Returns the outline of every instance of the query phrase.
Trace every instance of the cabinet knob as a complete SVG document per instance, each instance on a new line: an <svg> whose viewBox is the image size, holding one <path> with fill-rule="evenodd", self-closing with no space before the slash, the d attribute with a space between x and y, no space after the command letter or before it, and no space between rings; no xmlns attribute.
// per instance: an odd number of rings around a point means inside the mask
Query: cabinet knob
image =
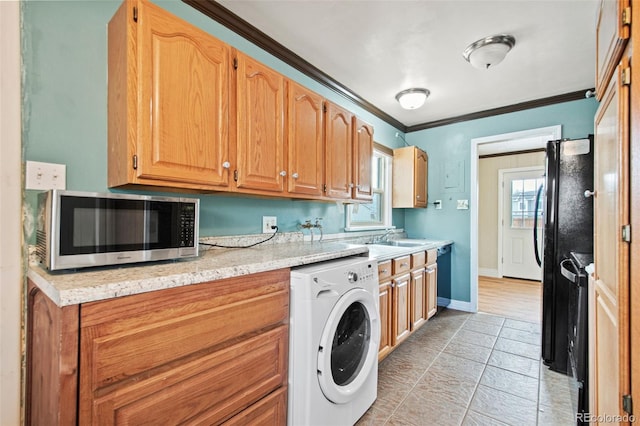
<svg viewBox="0 0 640 426"><path fill-rule="evenodd" d="M361 185L356 185L356 187L359 191L361 189Z"/></svg>
<svg viewBox="0 0 640 426"><path fill-rule="evenodd" d="M585 198L594 197L596 195L596 191L585 190L584 192L584 196Z"/></svg>
<svg viewBox="0 0 640 426"><path fill-rule="evenodd" d="M283 171L280 172L279 175L284 177L285 176L287 175L287 172L283 170Z"/></svg>
<svg viewBox="0 0 640 426"><path fill-rule="evenodd" d="M299 176L299 174L297 173L293 173L292 176L292 178L297 179Z"/></svg>
<svg viewBox="0 0 640 426"><path fill-rule="evenodd" d="M231 165L230 162L226 161L222 163L222 167L226 169L229 169Z"/></svg>
<svg viewBox="0 0 640 426"><path fill-rule="evenodd" d="M354 184L353 183L349 183L349 188L353 188L354 186Z"/></svg>
<svg viewBox="0 0 640 426"><path fill-rule="evenodd" d="M421 198L420 195L417 195L416 198L419 199Z"/></svg>

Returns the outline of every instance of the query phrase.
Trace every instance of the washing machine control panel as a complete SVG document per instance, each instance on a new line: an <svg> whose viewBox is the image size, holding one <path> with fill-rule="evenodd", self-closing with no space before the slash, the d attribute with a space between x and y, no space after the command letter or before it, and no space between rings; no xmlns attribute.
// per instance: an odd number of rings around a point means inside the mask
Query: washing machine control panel
<svg viewBox="0 0 640 426"><path fill-rule="evenodd" d="M362 264L355 267L350 268L347 274L347 278L350 283L354 283L364 281L369 281L373 279L377 279L377 268L373 267L376 265L373 263L366 264Z"/></svg>
<svg viewBox="0 0 640 426"><path fill-rule="evenodd" d="M356 272L352 272L352 271L348 273L348 280L350 283L354 283L358 281L358 275Z"/></svg>

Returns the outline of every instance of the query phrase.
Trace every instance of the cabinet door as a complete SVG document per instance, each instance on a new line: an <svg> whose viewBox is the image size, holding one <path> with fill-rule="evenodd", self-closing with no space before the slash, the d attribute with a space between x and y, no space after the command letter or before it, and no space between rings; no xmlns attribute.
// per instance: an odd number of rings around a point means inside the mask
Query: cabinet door
<svg viewBox="0 0 640 426"><path fill-rule="evenodd" d="M597 21L596 52L596 98L601 101L605 91L624 50L626 44L630 36L630 15L629 0L601 0Z"/></svg>
<svg viewBox="0 0 640 426"><path fill-rule="evenodd" d="M236 121L237 143L237 187L243 189L282 192L284 188L284 177L286 176L284 150L284 77L280 74L238 51L237 56L237 108Z"/></svg>
<svg viewBox="0 0 640 426"><path fill-rule="evenodd" d="M427 198L428 200L427 187L428 159L426 152L416 148L414 162L415 166L414 181L415 207L427 207Z"/></svg>
<svg viewBox="0 0 640 426"><path fill-rule="evenodd" d="M426 289L425 272L424 268L419 269L411 272L411 330L414 330L420 327L426 321L426 301L427 293Z"/></svg>
<svg viewBox="0 0 640 426"><path fill-rule="evenodd" d="M595 273L592 300L588 310L590 321L594 326L590 331L589 346L594 345L593 358L590 362L594 380L589 385L594 397L590 411L592 415L623 415L622 396L630 392L629 368L630 364L629 329L629 243L624 241L621 232L623 227L629 223L629 190L628 186L629 172L629 89L623 82L622 72L629 70L628 58L623 57L623 61L614 74L601 102L595 117L595 140L594 177L596 194L594 200L594 257Z"/></svg>
<svg viewBox="0 0 640 426"><path fill-rule="evenodd" d="M324 168L323 138L324 126L323 98L317 94L292 81L288 81L287 104L287 135L288 157L288 192L322 197L323 172Z"/></svg>
<svg viewBox="0 0 640 426"><path fill-rule="evenodd" d="M392 312L393 314L392 305L392 290L391 281L387 281L379 284L379 302L380 320L381 328L379 349L378 358L379 362L390 352L392 343Z"/></svg>
<svg viewBox="0 0 640 426"><path fill-rule="evenodd" d="M353 199L364 201L371 201L373 197L372 178L372 171L371 167L373 152L373 127L355 116L354 121L354 128L353 145L354 149L353 160L353 166L354 186L352 196Z"/></svg>
<svg viewBox="0 0 640 426"><path fill-rule="evenodd" d="M229 172L225 167L229 159L228 129L229 77L229 51L227 45L194 26L183 21L148 2L138 2L138 49L139 65L137 76L130 69L128 92L134 92L137 84L139 93L137 120L129 116L131 131L138 130L136 172L139 179L155 179L215 186L228 186Z"/></svg>
<svg viewBox="0 0 640 426"><path fill-rule="evenodd" d="M397 277L392 280L393 292L393 326L392 345L396 345L400 343L404 340L409 337L410 333L411 321L410 294L410 274L408 273Z"/></svg>
<svg viewBox="0 0 640 426"><path fill-rule="evenodd" d="M326 190L325 195L330 198L339 199L350 199L352 195L353 182L352 177L352 157L353 153L352 144L352 115L349 111L327 101L327 109L325 121L325 170Z"/></svg>
<svg viewBox="0 0 640 426"><path fill-rule="evenodd" d="M433 264L429 265L425 268L425 275L426 289L425 293L426 319L430 318L437 313L437 264Z"/></svg>

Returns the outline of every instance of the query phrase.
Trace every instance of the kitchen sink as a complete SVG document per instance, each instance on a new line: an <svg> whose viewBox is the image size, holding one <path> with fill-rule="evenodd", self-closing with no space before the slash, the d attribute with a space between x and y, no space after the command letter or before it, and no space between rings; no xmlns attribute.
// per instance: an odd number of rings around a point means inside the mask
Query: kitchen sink
<svg viewBox="0 0 640 426"><path fill-rule="evenodd" d="M426 244L422 242L408 241L404 241L401 240L397 241L385 241L373 243L370 244L375 245L383 245L387 246L406 247L415 247L424 245Z"/></svg>

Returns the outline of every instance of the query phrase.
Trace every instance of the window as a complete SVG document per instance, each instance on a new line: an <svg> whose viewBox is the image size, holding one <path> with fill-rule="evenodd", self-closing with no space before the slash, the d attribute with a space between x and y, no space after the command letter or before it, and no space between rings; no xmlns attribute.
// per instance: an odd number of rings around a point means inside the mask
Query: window
<svg viewBox="0 0 640 426"><path fill-rule="evenodd" d="M511 186L512 211L511 218L511 227L522 229L533 228L535 217L535 199L538 187L544 183L544 178L536 178L532 179L523 179L513 180ZM538 218L542 217L542 209L539 209Z"/></svg>
<svg viewBox="0 0 640 426"><path fill-rule="evenodd" d="M358 230L391 228L392 224L391 203L391 178L392 156L378 149L374 148L372 160L372 176L373 198L372 203L360 204L351 204L346 206L347 214L345 230L349 231Z"/></svg>

